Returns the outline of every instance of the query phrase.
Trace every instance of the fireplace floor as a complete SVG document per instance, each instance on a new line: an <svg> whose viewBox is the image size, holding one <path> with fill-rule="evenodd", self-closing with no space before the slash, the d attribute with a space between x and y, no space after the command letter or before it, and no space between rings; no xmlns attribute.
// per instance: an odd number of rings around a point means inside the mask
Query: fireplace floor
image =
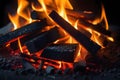
<svg viewBox="0 0 120 80"><path fill-rule="evenodd" d="M52 74L47 74L43 69L42 71L38 70L35 71L31 69L32 70L27 71L23 71L26 69L23 69L19 66L21 63L19 58L15 56L14 57L9 59L1 57L0 58L0 80L19 80L17 79L22 80L120 80L120 71L119 66L120 68L120 63L119 61L115 63L110 67L109 68L105 68L98 72L93 71L89 71L84 73L85 72L80 73L80 72L65 73L61 74L56 73ZM17 64L17 68L16 66Z"/></svg>

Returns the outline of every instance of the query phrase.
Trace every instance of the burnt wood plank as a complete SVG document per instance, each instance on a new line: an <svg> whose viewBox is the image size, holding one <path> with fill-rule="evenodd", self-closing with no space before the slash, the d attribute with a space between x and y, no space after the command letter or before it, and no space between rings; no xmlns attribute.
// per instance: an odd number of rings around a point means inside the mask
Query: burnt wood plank
<svg viewBox="0 0 120 80"><path fill-rule="evenodd" d="M41 21L34 22L30 24L24 26L20 28L6 34L0 37L0 45L4 45L6 43L10 41L11 42L17 40L17 37L23 37L28 34L29 34L34 31L37 31L41 29L46 26L47 26L47 24L45 20L41 20Z"/></svg>
<svg viewBox="0 0 120 80"><path fill-rule="evenodd" d="M45 58L53 60L57 60L67 62L74 62L75 57L76 57L78 52L79 46L78 44L53 44L51 45L47 47L46 47L41 55L42 58Z"/></svg>
<svg viewBox="0 0 120 80"><path fill-rule="evenodd" d="M58 39L63 37L63 33L60 32L58 27L55 27L53 28L48 31L44 32L40 35L26 42L25 44L30 52L33 53L38 51L44 48L49 44L52 43Z"/></svg>
<svg viewBox="0 0 120 80"><path fill-rule="evenodd" d="M87 21L83 19L80 19L79 17L79 22L78 26L79 24L85 26L98 32L108 36L111 36L111 31L107 30L103 27L102 23L96 24L98 25L92 25L94 24L90 23Z"/></svg>
<svg viewBox="0 0 120 80"><path fill-rule="evenodd" d="M79 31L77 30L70 24L61 17L57 12L53 11L48 15L53 19L53 20L67 32L74 38L82 45L84 46L82 47L84 47L92 54L96 54L97 52L101 47L102 46L100 46L96 43L91 40Z"/></svg>

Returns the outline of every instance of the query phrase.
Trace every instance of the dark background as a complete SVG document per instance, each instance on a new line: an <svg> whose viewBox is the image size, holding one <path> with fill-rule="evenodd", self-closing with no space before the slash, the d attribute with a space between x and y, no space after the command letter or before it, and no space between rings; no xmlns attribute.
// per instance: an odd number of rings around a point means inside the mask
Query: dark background
<svg viewBox="0 0 120 80"><path fill-rule="evenodd" d="M101 2L102 2L105 8L107 17L109 24L118 25L120 26L120 22L119 21L120 17L120 13L119 8L120 8L119 4L120 5L118 0L71 0L69 1L73 1L75 5L77 5L76 9L80 9L78 8L88 10L99 11ZM9 22L8 15L7 17L8 12L14 10L16 8L17 4L17 0L0 0L0 27L4 26L5 25Z"/></svg>

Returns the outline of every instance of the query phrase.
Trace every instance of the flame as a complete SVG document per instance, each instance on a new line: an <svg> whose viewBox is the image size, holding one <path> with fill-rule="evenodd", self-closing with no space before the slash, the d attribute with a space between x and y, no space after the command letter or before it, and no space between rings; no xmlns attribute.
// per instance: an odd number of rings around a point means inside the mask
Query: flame
<svg viewBox="0 0 120 80"><path fill-rule="evenodd" d="M109 27L106 15L104 6L103 5L102 3L101 12L101 17L96 19L95 20L91 22L90 20L90 24L91 23L94 25L101 24L104 20L105 25L105 29L108 30L109 28ZM91 39L92 40L96 42L98 44L103 48L104 48L104 47L99 40L99 37L102 35L100 33L91 29L89 29L89 32L92 34ZM115 40L111 37L107 36L106 37L108 40L113 42ZM103 26L104 26L104 25L103 24Z"/></svg>
<svg viewBox="0 0 120 80"><path fill-rule="evenodd" d="M65 5L68 3L65 3L69 1L67 0L55 0L57 7L58 12L60 16L62 16L65 20L69 22L65 9Z"/></svg>
<svg viewBox="0 0 120 80"><path fill-rule="evenodd" d="M38 0L46 14L47 14L47 10L45 5L44 0Z"/></svg>
<svg viewBox="0 0 120 80"><path fill-rule="evenodd" d="M14 30L16 30L20 24L19 23L19 16L17 15L11 16L13 15L8 14L10 20L13 24L14 26Z"/></svg>
<svg viewBox="0 0 120 80"><path fill-rule="evenodd" d="M22 54L23 52L21 44L20 39L20 38L18 38L18 42L19 48L21 52Z"/></svg>
<svg viewBox="0 0 120 80"><path fill-rule="evenodd" d="M107 29L108 31L109 27L106 15L105 9L102 3L101 12L101 17L94 20L92 23L95 25L102 22L103 19L105 23L105 25L106 31Z"/></svg>
<svg viewBox="0 0 120 80"><path fill-rule="evenodd" d="M8 14L9 17L11 21L14 25L14 30L15 30L21 27L22 26L33 22L33 20L31 18L30 14L32 10L33 10L45 13L46 18L50 20L53 20L48 16L50 11L55 10L56 10L61 17L62 17L73 26L74 26L74 28L78 30L78 22L79 22L78 20L74 21L75 20L70 21L68 17L66 12L66 8L69 9L73 10L73 8L69 1L70 0L37 0L40 5L36 5L33 3L30 4L28 1L30 0L18 0L18 7L17 11L15 15ZM46 64L42 67L46 68L48 65L53 66L58 69L62 69L63 70L68 67L71 68L73 68L73 64L71 63L66 62L62 61L49 60L54 62L58 65L51 64L53 63L46 62L43 64ZM109 27L108 24L105 12L104 6L102 4L101 17L94 20L95 21L90 21L90 23L92 23L94 25L101 23L103 20L105 23L105 27L107 31ZM74 62L83 61L84 61L87 54L88 54L87 50L80 45L79 46L79 50ZM99 38L101 35L100 33L88 28L86 28L87 27L83 25L83 28L91 33L92 35L91 39L101 46L103 47L100 41L99 42ZM28 51L26 47L22 46L21 43L20 38L18 38L18 43L20 51L21 52L27 54L31 56L30 52ZM66 35L67 36L63 38L67 39L66 43L79 43L68 34L64 31L64 32ZM42 51L41 49L41 51L36 53L37 55L37 57L39 57ZM64 39L60 39L56 41L53 43L57 43L63 40L64 40ZM113 38L109 37L106 38L112 41L114 41ZM84 13L88 13L92 14L92 12L91 11L87 12L89 11L84 11ZM20 21L21 17L24 21L24 24L21 24L21 19ZM32 59L28 60L34 62L36 62ZM50 27L52 26L47 26Z"/></svg>
<svg viewBox="0 0 120 80"><path fill-rule="evenodd" d="M58 61L59 65L59 69L63 68L62 67L62 61Z"/></svg>
<svg viewBox="0 0 120 80"><path fill-rule="evenodd" d="M31 23L32 21L30 14L31 11L29 9L29 2L26 0L18 0L18 5L17 14L22 17L28 22L26 23Z"/></svg>

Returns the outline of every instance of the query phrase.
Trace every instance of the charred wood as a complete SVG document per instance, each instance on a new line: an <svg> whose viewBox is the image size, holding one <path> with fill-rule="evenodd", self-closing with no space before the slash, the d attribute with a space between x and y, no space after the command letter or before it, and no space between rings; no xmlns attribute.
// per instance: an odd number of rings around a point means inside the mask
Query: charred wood
<svg viewBox="0 0 120 80"><path fill-rule="evenodd" d="M93 25L93 24L88 22L88 21L83 19L79 19L79 24L78 25L85 27L87 27L96 31L105 35L110 36L111 36L111 31L107 30L103 27L103 26L105 26L100 23L96 24L98 25Z"/></svg>
<svg viewBox="0 0 120 80"><path fill-rule="evenodd" d="M63 35L60 31L58 27L55 27L53 28L48 31L47 31L40 35L25 43L25 44L30 52L33 53L38 51L44 48L48 45L52 43L58 39L63 37Z"/></svg>
<svg viewBox="0 0 120 80"><path fill-rule="evenodd" d="M0 45L4 45L6 43L11 42L17 40L18 36L19 38L23 37L28 34L32 33L33 31L37 31L41 29L47 25L46 21L45 20L41 20L43 21L34 22L25 26L23 26L23 27L8 33L0 37Z"/></svg>
<svg viewBox="0 0 120 80"><path fill-rule="evenodd" d="M1 28L0 29L0 36L12 31L13 31L14 27L12 23L10 23L5 26Z"/></svg>
<svg viewBox="0 0 120 80"><path fill-rule="evenodd" d="M39 20L44 19L42 18L46 18L42 16L46 16L47 20L47 23L50 25L54 25L54 22L48 19L46 15L45 14L45 13L35 11L31 12L31 15L32 19ZM80 32L84 34L88 37L91 37L91 33L90 33L83 28L78 25L78 28ZM71 15L69 17L71 20ZM72 19L73 21L73 16ZM68 11L69 11L69 10L68 9ZM74 11L73 12L74 14ZM79 14L79 13L78 12L78 14ZM82 14L82 13L81 12L81 14ZM75 18L74 17L74 19L75 19Z"/></svg>
<svg viewBox="0 0 120 80"><path fill-rule="evenodd" d="M20 38L21 46L24 46L26 42L40 35L41 33L42 35L42 30L44 29L37 31L33 32L22 38ZM10 43L10 48L13 50L18 50L19 48L18 40L15 41Z"/></svg>
<svg viewBox="0 0 120 80"><path fill-rule="evenodd" d="M88 11L89 12L85 11L87 12L83 11L78 11L67 9L66 8L66 12L68 16L70 16L74 17L78 19L81 18L89 20L93 20L95 16L94 16L92 12Z"/></svg>
<svg viewBox="0 0 120 80"><path fill-rule="evenodd" d="M92 54L96 54L97 52L101 47L97 44L91 40L83 34L77 30L71 25L66 21L58 14L56 13L58 12L52 11L49 16L59 25L67 32L74 38L82 45Z"/></svg>
<svg viewBox="0 0 120 80"><path fill-rule="evenodd" d="M74 60L78 52L78 44L53 44L45 48L42 54L41 53L41 57L50 59L55 60L57 60L67 62L74 62Z"/></svg>

